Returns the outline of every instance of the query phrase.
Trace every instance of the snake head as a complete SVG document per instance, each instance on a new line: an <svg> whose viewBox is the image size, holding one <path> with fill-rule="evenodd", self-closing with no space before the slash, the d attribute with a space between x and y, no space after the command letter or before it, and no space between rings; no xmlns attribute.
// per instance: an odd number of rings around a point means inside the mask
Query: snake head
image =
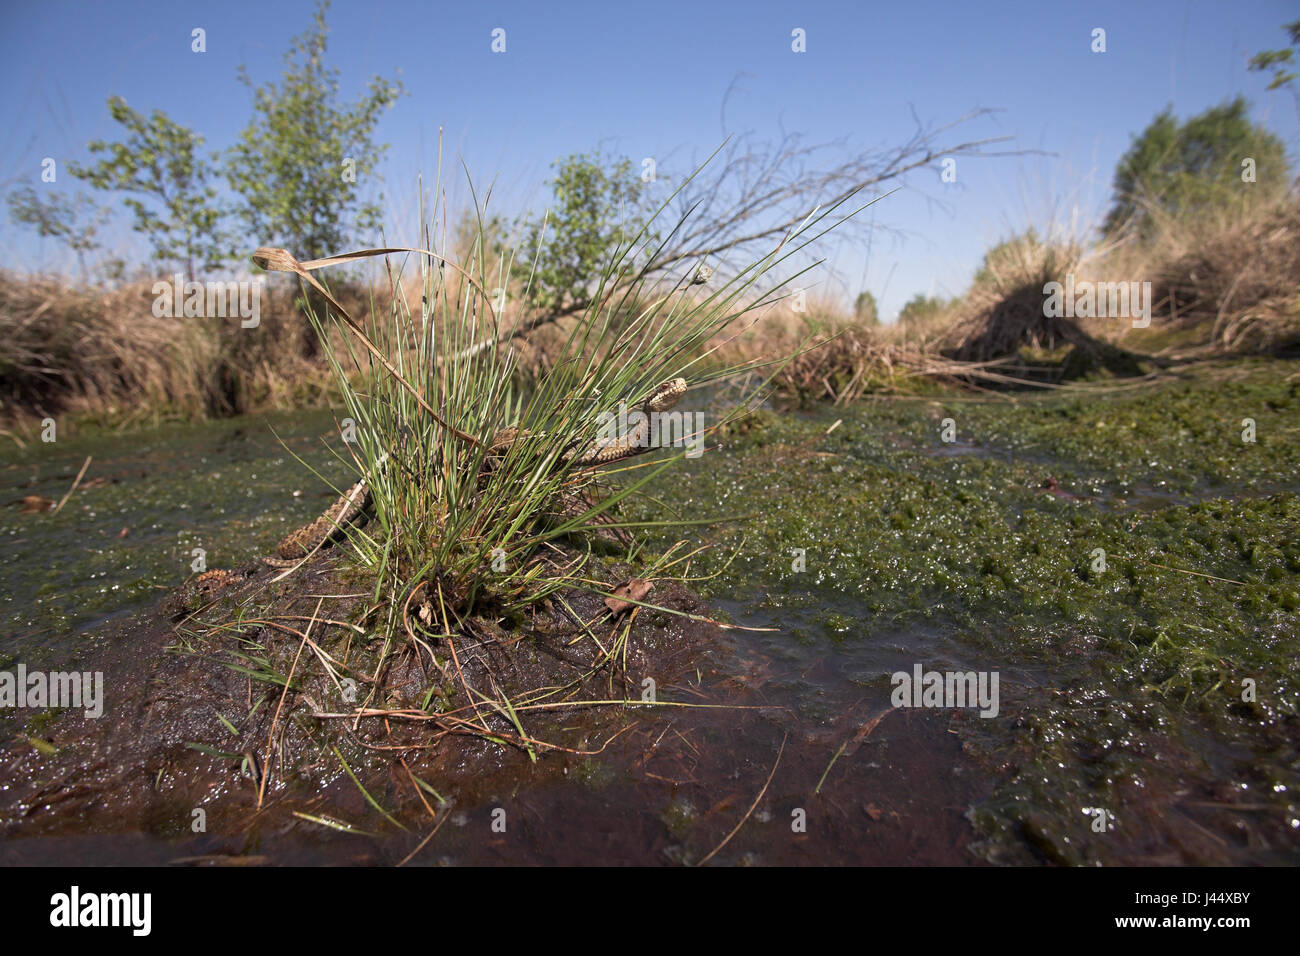
<svg viewBox="0 0 1300 956"><path fill-rule="evenodd" d="M650 394L645 403L646 410L652 412L663 411L675 405L685 393L688 387L685 378L678 377L664 382L657 386Z"/></svg>

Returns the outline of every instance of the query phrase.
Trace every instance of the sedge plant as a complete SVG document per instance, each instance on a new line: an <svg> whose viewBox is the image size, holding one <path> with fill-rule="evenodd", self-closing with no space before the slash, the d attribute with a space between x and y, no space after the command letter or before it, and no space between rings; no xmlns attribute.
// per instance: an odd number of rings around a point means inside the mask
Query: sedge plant
<svg viewBox="0 0 1300 956"><path fill-rule="evenodd" d="M308 315L323 344L352 423L345 448L370 487L374 520L348 534L360 563L374 575L376 601L389 609L391 633L409 625L408 611L418 602L428 633L449 633L468 615L487 606L505 616L568 588L608 591L589 571L592 533L605 525L635 532L638 524L609 518L621 499L655 483L686 455L681 447L653 461L632 457L599 472L573 453L611 435L621 409L636 409L659 383L682 376L693 387L775 363L770 357L723 369L707 359L730 328L783 296L782 288L808 269L786 264L811 243L861 209L840 212L850 198L812 213L768 253L710 287L699 280L710 273L692 262L675 282L652 281L636 269L692 215L690 210L668 229L657 228L674 196L633 233L617 238L599 275L592 277L590 307L570 323L545 368L521 369L517 333L528 327L531 281L511 283L511 277L537 268L515 269L516 252L497 253L486 239L481 212L477 236L459 263L433 248L436 231L427 228L424 249L376 249L292 266L305 280L322 289L310 272L370 256L385 256L392 305L360 324L339 307ZM418 268L420 299L414 303L402 271L413 260ZM718 414L718 425L747 407L752 393ZM781 281L772 274L783 267L793 271ZM510 428L514 441L498 440Z"/></svg>

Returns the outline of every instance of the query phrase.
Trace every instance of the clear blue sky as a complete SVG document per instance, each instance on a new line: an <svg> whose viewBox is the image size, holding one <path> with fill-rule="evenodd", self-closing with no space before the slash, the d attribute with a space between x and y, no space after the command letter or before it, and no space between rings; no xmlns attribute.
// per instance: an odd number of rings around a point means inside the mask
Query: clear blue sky
<svg viewBox="0 0 1300 956"><path fill-rule="evenodd" d="M1169 103L1184 117L1240 93L1296 157L1300 143L1300 106L1288 91L1266 93L1267 77L1245 71L1250 54L1285 43L1281 24L1300 15L1295 2L1196 2L1012 3L844 2L466 3L338 2L329 10L330 52L349 99L375 74L401 77L409 92L382 120L378 138L392 144L383 168L392 238L412 238L416 174L433 172L440 126L449 159L463 158L478 182L496 179L500 212L542 203L551 160L598 145L636 159L673 155L676 167L715 148L726 133L750 131L765 139L792 130L812 142L841 139L860 149L899 144L913 132L913 118L944 124L979 106L1001 110L957 136L1014 136L1013 146L1052 155L959 160L957 185L941 184L938 169L920 171L870 213L884 227L869 244L831 244L825 249L847 295L871 288L888 318L915 292L955 294L964 288L985 249L1000 237L1050 216L1085 231L1105 208L1114 164L1135 133ZM1 186L37 178L43 156L60 161L59 189L84 188L64 172L67 160L86 160L86 141L117 136L104 101L115 93L141 112L159 108L223 149L249 120L250 93L235 80L241 62L257 83L277 76L289 39L309 25L312 2L4 3L0 18ZM50 270L70 267L69 258L17 229L2 212L0 254L11 267ZM1092 28L1107 30L1107 53L1089 52ZM190 52L192 28L207 30L207 53ZM507 30L507 54L491 53L491 30ZM791 52L791 29L807 31L807 53ZM124 251L141 251L128 232L115 240ZM736 88L722 117L723 95L735 80Z"/></svg>

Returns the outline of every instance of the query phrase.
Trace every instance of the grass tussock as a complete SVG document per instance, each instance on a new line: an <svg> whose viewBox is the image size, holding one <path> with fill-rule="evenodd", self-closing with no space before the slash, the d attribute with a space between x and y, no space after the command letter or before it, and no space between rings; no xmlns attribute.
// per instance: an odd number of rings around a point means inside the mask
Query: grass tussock
<svg viewBox="0 0 1300 956"><path fill-rule="evenodd" d="M1116 265L1152 280L1155 315L1153 322L1156 334L1174 332L1171 342L1181 341L1213 352L1293 354L1300 350L1300 199L1291 197L1275 203L1192 217L1155 216L1155 237L1145 246L1119 251Z"/></svg>
<svg viewBox="0 0 1300 956"><path fill-rule="evenodd" d="M641 555L634 534L648 524L618 518L618 506L628 495L652 491L696 443L748 408L754 388L739 396L734 409L705 408L688 393L679 403L692 415L654 419L645 445L616 460L594 462L591 450L639 433L625 413L648 409L661 384L681 378L696 387L756 370L757 362L727 366L710 344L771 302L755 289L782 285L768 280L821 233L841 221L833 208L816 213L768 254L714 288L692 283L693 262L674 284L615 282L652 240L649 225L620 243L598 279L593 303L582 317L551 337L548 362L524 370L512 331L529 317L526 287L516 305L493 296L512 264L478 243L458 262L433 249L366 251L390 264L388 298L376 299L362 319L321 287L315 274L355 258L346 255L304 266L284 250L260 249L254 259L269 268L296 273L327 305L308 313L345 408L338 451L369 484L369 520L344 528L356 565L352 572L369 590L359 617L385 638L371 674L394 674L411 656L440 670L450 691L440 703L427 693L418 708L375 706L378 690L341 717L430 722L444 730L536 750L552 747L526 734L520 715L542 707L582 707L611 701L573 699L599 673L626 675L630 623L642 608L708 620L650 600L650 581L667 578L689 581L692 555L681 542L657 556ZM540 616L566 619L573 635L563 653L590 661L560 683L537 673L533 687L504 682L465 658L468 651L518 657L510 631L529 628ZM594 560L613 531L635 576L619 584ZM336 662L319 655L326 676L337 684ZM655 525L692 525L702 516L683 516ZM602 640L595 629L612 621L615 628ZM637 456L661 448L657 459Z"/></svg>
<svg viewBox="0 0 1300 956"><path fill-rule="evenodd" d="M599 468L584 460L586 450L626 437L635 416L661 383L681 377L694 387L755 367L755 361L720 367L709 344L770 302L756 288L837 220L833 208L817 213L769 254L712 288L692 284L693 262L674 284L618 281L635 257L647 255L652 223L618 245L598 279L592 306L552 340L546 364L522 370L512 331L529 317L529 290L503 304L488 291L502 286L513 264L476 242L466 260L458 263L433 250L405 250L420 276L417 299L398 259L389 275L390 296L360 323L338 302L310 315L355 430L342 452L370 482L375 519L351 538L363 565L375 575L377 603L389 609L393 630L424 631L423 640L455 630L466 615L487 605L504 614L517 612L567 588L606 588L587 571L594 534L637 527L611 517L621 499L653 484L715 426L745 405L715 413L718 419L704 427L703 410L683 400L684 408L653 420L649 445L672 445L670 457L646 466L630 456L613 467ZM279 250L260 250L259 262L278 264L314 285L316 278ZM322 259L314 270L335 264Z"/></svg>
<svg viewBox="0 0 1300 956"><path fill-rule="evenodd" d="M46 417L96 417L118 423L169 418L194 419L321 403L331 387L327 362L303 333L309 331L298 295L285 283L267 283L262 291L259 325L243 329L238 318L156 316L154 279L147 279L104 290L75 287L55 278L0 272L0 423L21 428ZM347 301L363 303L368 295L347 284L339 294Z"/></svg>

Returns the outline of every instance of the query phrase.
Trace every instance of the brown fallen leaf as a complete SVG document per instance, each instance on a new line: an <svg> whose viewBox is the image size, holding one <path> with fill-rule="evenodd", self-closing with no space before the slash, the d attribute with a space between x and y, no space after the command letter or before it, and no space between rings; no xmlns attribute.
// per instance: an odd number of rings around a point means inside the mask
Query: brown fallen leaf
<svg viewBox="0 0 1300 956"><path fill-rule="evenodd" d="M130 527L124 527L117 533L117 538L122 539L127 537L130 533Z"/></svg>
<svg viewBox="0 0 1300 956"><path fill-rule="evenodd" d="M605 604L612 614L618 615L635 606L632 602L643 601L652 589L653 585L649 580L633 578L615 589L612 596L605 599ZM628 597L632 600L623 600Z"/></svg>
<svg viewBox="0 0 1300 956"><path fill-rule="evenodd" d="M26 495L22 500L21 513L37 513L49 511L54 508L55 503L52 499L37 495Z"/></svg>

